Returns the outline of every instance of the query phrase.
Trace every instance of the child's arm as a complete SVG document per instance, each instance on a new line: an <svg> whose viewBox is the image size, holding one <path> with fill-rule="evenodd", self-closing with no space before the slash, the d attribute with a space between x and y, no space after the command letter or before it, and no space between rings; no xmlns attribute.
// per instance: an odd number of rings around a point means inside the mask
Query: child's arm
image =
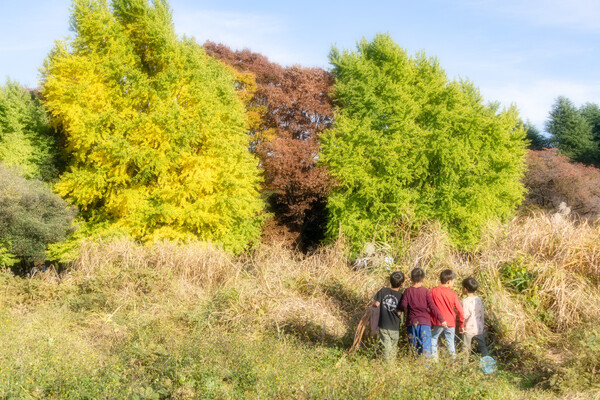
<svg viewBox="0 0 600 400"><path fill-rule="evenodd" d="M427 305L429 309L434 315L437 320L441 322L441 325L445 328L448 326L446 321L442 314L439 311L439 310L433 301L432 297L430 292L428 291L426 294L426 299Z"/></svg>
<svg viewBox="0 0 600 400"><path fill-rule="evenodd" d="M460 301L457 294L456 294L455 299L455 308L457 312L459 325L459 333L462 333L461 334L465 332L464 326L465 322L465 318L463 308Z"/></svg>
<svg viewBox="0 0 600 400"><path fill-rule="evenodd" d="M477 296L477 301L475 304L476 309L475 310L475 318L477 318L477 322L478 328L479 326L482 332L485 328L485 324L484 309L482 300L478 297Z"/></svg>
<svg viewBox="0 0 600 400"><path fill-rule="evenodd" d="M373 301L372 306L378 307L380 306L381 296L382 289L380 289L375 295L373 298Z"/></svg>
<svg viewBox="0 0 600 400"><path fill-rule="evenodd" d="M473 306L472 302L468 301L470 302L464 301L463 304L464 319L465 323L468 322L473 315Z"/></svg>
<svg viewBox="0 0 600 400"><path fill-rule="evenodd" d="M402 311L407 312L408 303L408 299L405 292L402 296L401 302L400 303L400 307Z"/></svg>
<svg viewBox="0 0 600 400"><path fill-rule="evenodd" d="M399 315L403 313L402 301L404 300L404 296L402 293L400 302L398 303L397 314Z"/></svg>

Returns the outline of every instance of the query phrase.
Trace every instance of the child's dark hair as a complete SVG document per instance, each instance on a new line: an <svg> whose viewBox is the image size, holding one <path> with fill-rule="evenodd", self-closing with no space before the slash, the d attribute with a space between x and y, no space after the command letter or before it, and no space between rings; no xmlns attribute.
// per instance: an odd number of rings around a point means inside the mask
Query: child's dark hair
<svg viewBox="0 0 600 400"><path fill-rule="evenodd" d="M395 271L397 272L393 272L390 276L390 284L392 288L398 288L404 283L405 279L405 278L404 274L400 271Z"/></svg>
<svg viewBox="0 0 600 400"><path fill-rule="evenodd" d="M425 277L425 273L423 269L416 267L418 268L414 268L411 272L411 279L414 283L418 283L423 281Z"/></svg>
<svg viewBox="0 0 600 400"><path fill-rule="evenodd" d="M440 273L440 281L442 284L446 284L448 281L456 279L456 275L452 270L448 269L444 270Z"/></svg>
<svg viewBox="0 0 600 400"><path fill-rule="evenodd" d="M478 289L479 285L477 281L474 278L470 277L465 279L462 282L462 286L466 289L468 293L473 293Z"/></svg>

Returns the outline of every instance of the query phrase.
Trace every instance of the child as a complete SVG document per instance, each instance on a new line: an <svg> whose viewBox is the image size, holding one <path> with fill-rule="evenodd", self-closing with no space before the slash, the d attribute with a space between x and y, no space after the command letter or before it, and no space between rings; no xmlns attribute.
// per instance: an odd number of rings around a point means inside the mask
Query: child
<svg viewBox="0 0 600 400"><path fill-rule="evenodd" d="M467 278L462 282L463 290L463 294L467 295L462 304L464 312L465 325L463 340L464 351L467 359L470 355L473 339L477 345L478 349L482 356L487 356L489 355L485 341L484 330L484 311L482 301L475 293L478 288L478 282L473 278Z"/></svg>
<svg viewBox="0 0 600 400"><path fill-rule="evenodd" d="M406 323L409 343L413 349L420 354L424 353L426 357L431 354L431 319L430 314L434 315L443 327L448 327L444 317L439 311L432 299L430 291L422 285L425 278L425 272L420 268L416 268L411 271L411 280L413 284L410 288L406 289L403 295L401 304L406 316Z"/></svg>
<svg viewBox="0 0 600 400"><path fill-rule="evenodd" d="M379 290L374 298L375 302L375 306L380 307L379 326L379 335L384 351L384 358L388 361L393 361L396 356L398 346L400 325L400 320L399 313L401 312L400 305L402 298L401 287L405 280L404 273L397 271L390 274L390 287L385 287Z"/></svg>
<svg viewBox="0 0 600 400"><path fill-rule="evenodd" d="M446 269L440 273L440 285L431 290L431 294L433 301L440 312L444 317L448 326L444 328L439 320L433 315L431 316L432 324L432 356L437 358L437 344L439 338L443 331L446 340L446 346L451 356L456 359L455 343L455 336L456 316L458 315L460 333L463 333L464 325L464 321L463 310L457 293L452 288L456 275L452 270Z"/></svg>

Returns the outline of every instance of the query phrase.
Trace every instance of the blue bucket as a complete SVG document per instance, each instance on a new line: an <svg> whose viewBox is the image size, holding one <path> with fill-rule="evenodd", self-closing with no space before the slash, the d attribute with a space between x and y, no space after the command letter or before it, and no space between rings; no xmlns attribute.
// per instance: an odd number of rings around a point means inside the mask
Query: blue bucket
<svg viewBox="0 0 600 400"><path fill-rule="evenodd" d="M489 356L485 356L481 358L480 362L480 366L482 370L485 374L491 374L497 371L497 364L495 360L491 357Z"/></svg>

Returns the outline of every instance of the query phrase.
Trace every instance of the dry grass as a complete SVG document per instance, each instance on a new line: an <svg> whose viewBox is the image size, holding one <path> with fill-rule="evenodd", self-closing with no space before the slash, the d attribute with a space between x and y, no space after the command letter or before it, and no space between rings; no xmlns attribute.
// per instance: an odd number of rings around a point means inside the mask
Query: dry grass
<svg viewBox="0 0 600 400"><path fill-rule="evenodd" d="M176 244L164 242L145 247L125 238L109 242L91 241L84 244L67 277L59 278L55 273L47 273L33 279L9 282L5 287L3 302L18 319L18 313L25 315L33 308L50 304L66 304L87 343L107 354L118 354L131 343L146 343L144 326L149 326L153 336L149 343L160 347L185 349L187 336L201 325L207 325L221 332L241 333L258 341L269 332L285 341L285 334L291 334L303 342L326 344L341 351L350 348L354 332L373 294L386 283L389 272L383 267L353 268L343 241L320 249L313 254L303 255L276 244L264 245L251 254L236 258L207 243ZM569 348L569 332L600 322L599 260L600 254L600 234L596 227L585 222L556 218L550 215L537 214L516 219L506 225L490 227L477 251L467 254L455 250L439 224L424 225L416 235L405 234L389 252L398 255L396 267L408 274L413 267L424 267L428 276L426 283L429 287L436 285L439 272L447 267L456 270L459 280L473 275L480 283L495 351L503 363L508 363L509 355L520 357L537 347L536 363L556 363L574 356L556 345L564 341ZM526 280L517 288L507 277L507 271L514 271ZM149 347L148 354L160 353Z"/></svg>
<svg viewBox="0 0 600 400"><path fill-rule="evenodd" d="M374 292L387 282L385 269L352 269L342 240L334 246L322 248L312 255L304 256L278 244L264 245L250 255L235 259L219 249L203 242L181 245L165 242L146 247L125 239L111 242L88 242L83 245L79 257L73 264L74 270L88 278L95 276L107 269L121 270L121 301L131 298L148 288L138 281L151 271L158 284L162 281L170 292L181 298L206 295L229 288L236 289L235 299L229 305L229 320L252 319L257 323L272 323L278 328L288 326L322 327L325 334L340 338L351 333ZM600 280L600 231L585 221L579 221L540 213L515 219L508 224L492 226L485 235L478 251L468 254L461 253L452 246L447 235L438 224L425 225L414 237L405 236L396 252L401 254L397 264L407 275L413 267L422 267L428 273L428 286L436 286L438 273L445 268L452 268L460 279L471 276L478 278L489 303L489 316L506 339L514 341L523 336L546 337L554 332L564 332L583 322L600 321L600 296L597 291ZM532 280L523 292L516 292L506 283L506 268L519 268ZM554 323L541 322L538 314L543 309Z"/></svg>
<svg viewBox="0 0 600 400"><path fill-rule="evenodd" d="M99 241L83 242L79 256L73 263L74 269L82 272L89 277L106 267L111 266L122 267L128 269L150 269L174 276L190 284L204 288L212 288L226 284L230 280L232 275L239 273L239 264L234 263L232 257L223 251L207 243L194 242L184 245L167 242L160 242L148 247L140 245L128 239L123 238L107 242Z"/></svg>
<svg viewBox="0 0 600 400"><path fill-rule="evenodd" d="M354 271L348 264L341 241L337 246L324 248L306 258L281 245L262 246L252 254L236 259L207 243L195 243L180 245L166 242L144 246L127 239L119 239L110 242L92 241L83 244L79 258L74 261L72 271L73 279L78 282L111 275L114 282L111 295L116 312L139 307L141 301L148 305L166 301L172 297L185 302L191 297L210 298L221 296L220 303L227 303L226 307L217 304L213 314L229 324L248 323L264 325L316 339L325 337L339 341L351 331L357 309L362 307L377 286L382 285L381 278L364 271ZM148 280L152 280L152 288L149 287Z"/></svg>
<svg viewBox="0 0 600 400"><path fill-rule="evenodd" d="M500 276L502 268L508 264L518 262L532 274L533 280L530 293L538 296L544 308L553 314L557 331L565 331L583 321L600 321L600 295L598 290L600 281L600 232L596 226L592 226L588 222L565 218L558 214L551 215L539 213L534 215L519 218L506 225L499 225L491 229L485 237L475 262L480 273L487 277L486 281L491 284L490 291L499 294L505 293Z"/></svg>

